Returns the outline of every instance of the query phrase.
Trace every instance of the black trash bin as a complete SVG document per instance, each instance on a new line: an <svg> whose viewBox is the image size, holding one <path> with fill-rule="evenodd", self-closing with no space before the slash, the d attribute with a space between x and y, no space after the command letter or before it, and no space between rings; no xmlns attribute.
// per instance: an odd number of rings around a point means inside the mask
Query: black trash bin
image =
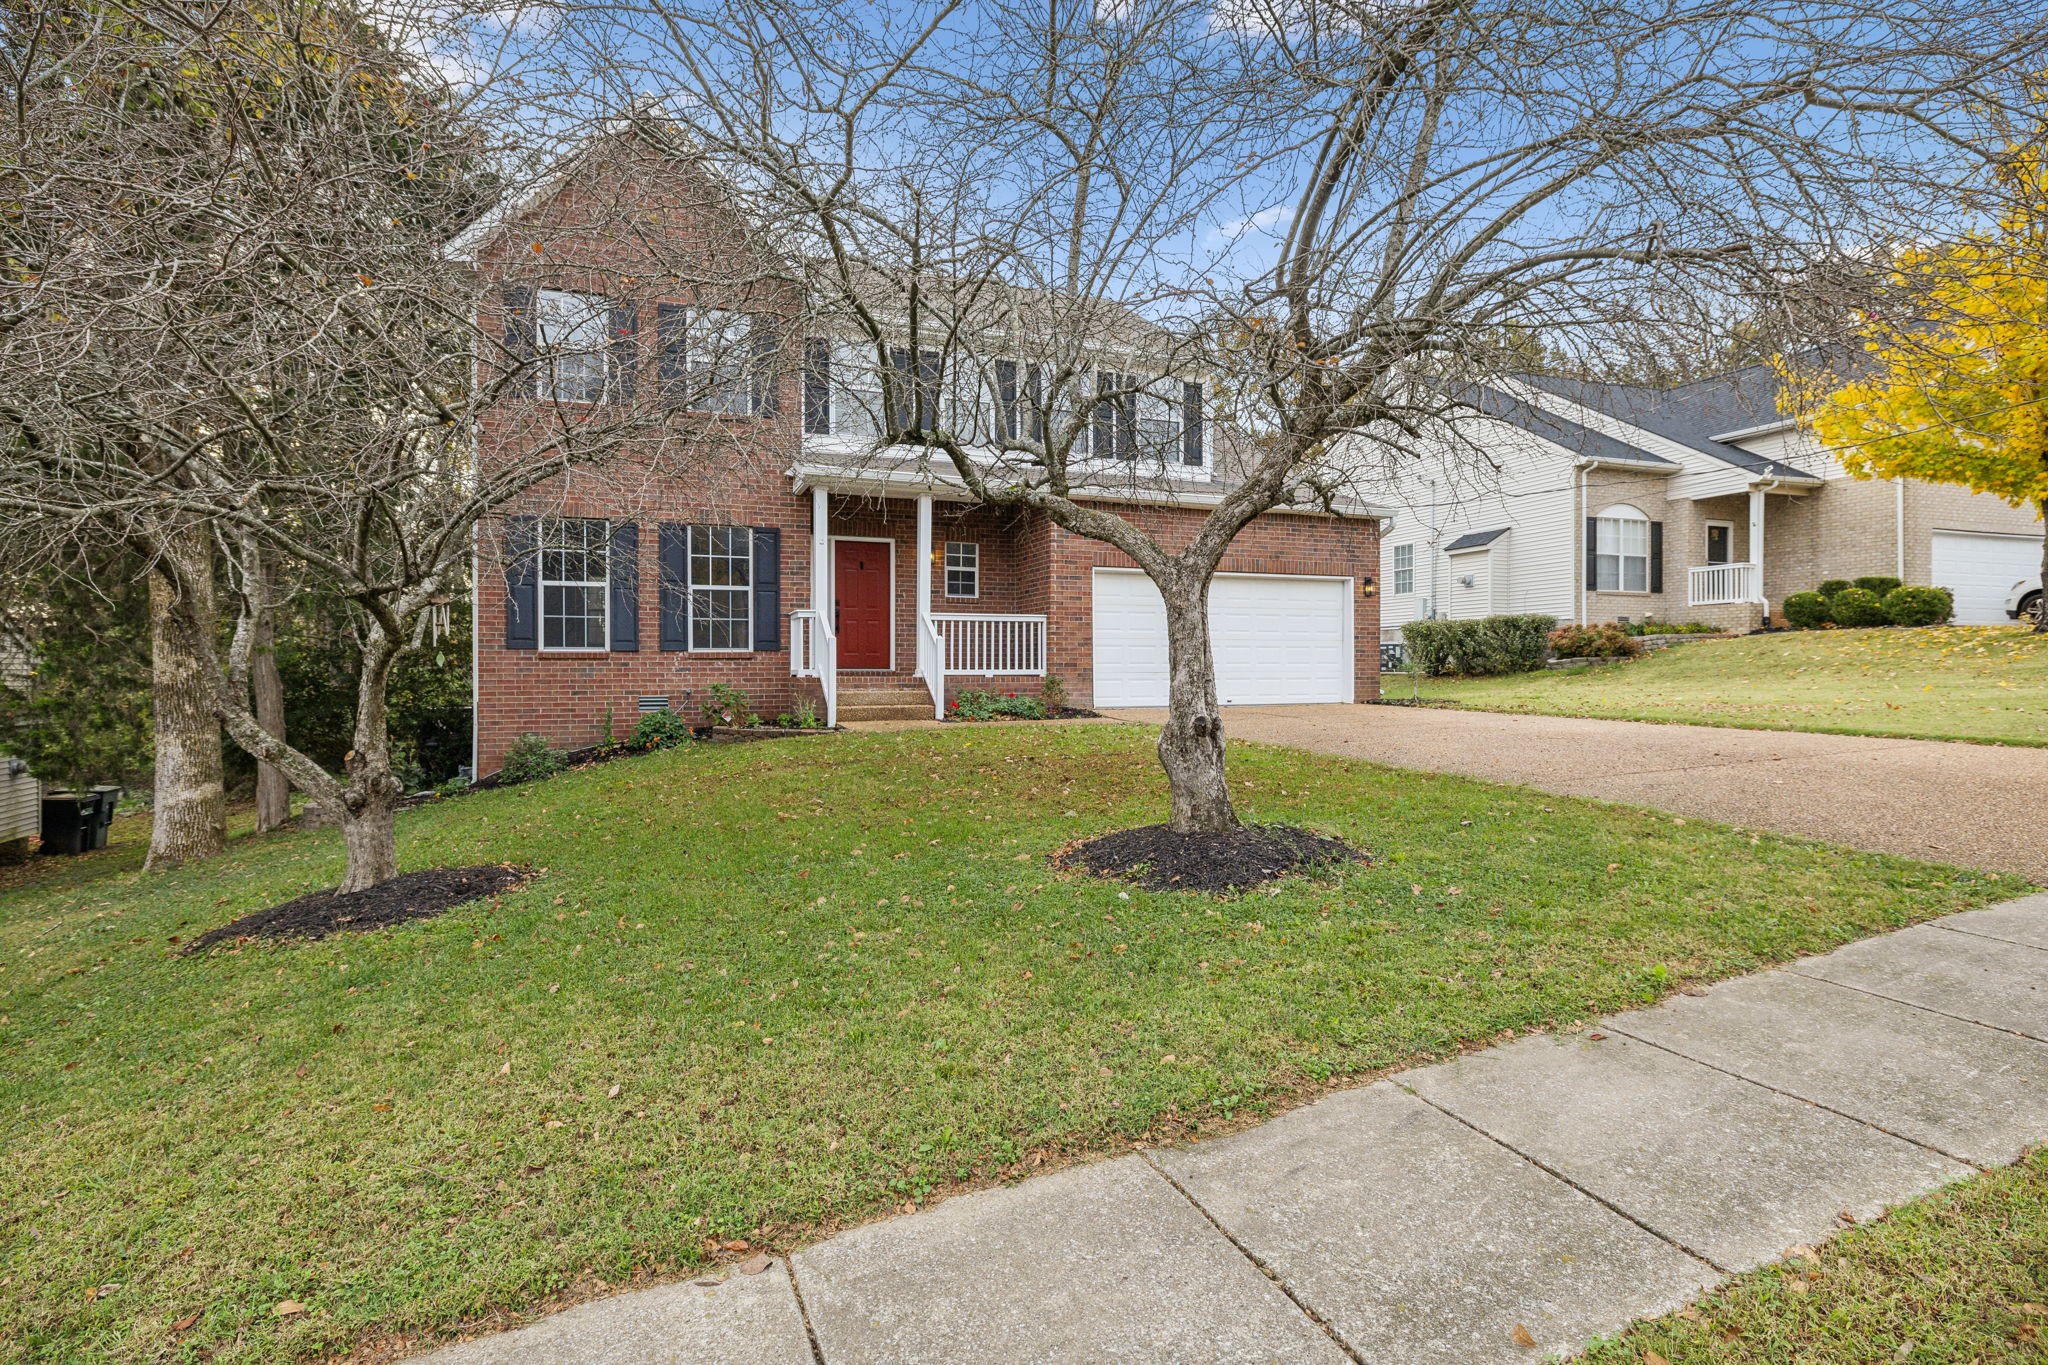
<svg viewBox="0 0 2048 1365"><path fill-rule="evenodd" d="M99 798L99 806L87 829L86 846L92 850L107 848L108 832L120 799L125 793L125 789L118 785L97 785L90 789L91 794Z"/></svg>
<svg viewBox="0 0 2048 1365"><path fill-rule="evenodd" d="M49 855L75 855L85 850L87 836L86 822L88 809L96 811L98 802L96 797L62 790L46 792L41 801L41 853Z"/></svg>

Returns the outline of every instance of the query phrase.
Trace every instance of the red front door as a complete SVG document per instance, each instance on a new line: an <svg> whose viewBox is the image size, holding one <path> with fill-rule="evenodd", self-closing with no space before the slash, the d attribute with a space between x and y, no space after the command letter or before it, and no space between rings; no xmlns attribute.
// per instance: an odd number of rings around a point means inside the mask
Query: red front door
<svg viewBox="0 0 2048 1365"><path fill-rule="evenodd" d="M850 670L886 670L891 667L892 589L891 544L879 541L836 541L835 547L835 629L838 641L838 667Z"/></svg>

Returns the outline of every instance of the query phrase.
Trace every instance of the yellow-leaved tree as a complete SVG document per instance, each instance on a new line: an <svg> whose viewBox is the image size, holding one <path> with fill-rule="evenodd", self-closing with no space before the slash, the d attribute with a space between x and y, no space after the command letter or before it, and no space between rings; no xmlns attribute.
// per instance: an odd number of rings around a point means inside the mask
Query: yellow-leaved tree
<svg viewBox="0 0 2048 1365"><path fill-rule="evenodd" d="M1913 478L1965 486L2048 514L2048 119L2028 142L2013 149L2001 169L1994 224L1948 243L1904 252L1894 264L1896 286L1906 306L1866 317L1859 327L1864 352L1849 381L1819 393L1810 414L1816 432L1855 477ZM2029 598L2034 629L2048 632L2046 590ZM2044 586L2048 586L2048 548L2044 548Z"/></svg>

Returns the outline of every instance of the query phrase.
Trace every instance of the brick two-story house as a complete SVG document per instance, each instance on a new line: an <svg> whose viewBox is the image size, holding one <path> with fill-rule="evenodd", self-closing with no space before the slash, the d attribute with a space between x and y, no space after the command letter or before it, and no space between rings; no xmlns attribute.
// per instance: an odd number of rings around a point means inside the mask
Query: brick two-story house
<svg viewBox="0 0 2048 1365"><path fill-rule="evenodd" d="M644 125L624 124L583 148L536 188L470 229L452 247L484 281L483 334L506 342L478 365L530 371L478 424L477 459L483 470L521 459L580 412L634 412L614 456L529 488L479 528L474 611L476 771L495 772L509 743L531 731L561 746L588 746L654 708L700 716L714 683L742 686L763 716L790 709L802 695L836 716L943 713L946 699L969 687L1034 693L1056 674L1074 705L1164 705L1167 679L1164 609L1154 586L1124 555L1030 510L977 505L948 465L910 449L875 450L865 401L882 383L856 349L790 324L807 313L791 277L755 239L738 198ZM1211 611L1219 686L1224 702L1356 702L1378 694L1378 513L1360 508L1268 512L1237 536L1213 585ZM1095 497L1172 546L1186 541L1226 486L1202 384L1175 376L1101 407L1090 424L1104 456L1135 462L1141 432L1155 467Z"/></svg>

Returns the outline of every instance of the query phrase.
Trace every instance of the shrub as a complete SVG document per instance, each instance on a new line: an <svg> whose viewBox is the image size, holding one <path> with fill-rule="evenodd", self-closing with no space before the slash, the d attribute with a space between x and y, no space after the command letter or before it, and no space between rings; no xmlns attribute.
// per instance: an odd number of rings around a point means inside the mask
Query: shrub
<svg viewBox="0 0 2048 1365"><path fill-rule="evenodd" d="M1058 675L1047 673L1041 685L1040 700L1046 712L1052 714L1064 709L1070 704L1062 679Z"/></svg>
<svg viewBox="0 0 2048 1365"><path fill-rule="evenodd" d="M1871 593L1880 600L1902 585L1902 580L1896 577L1876 575L1856 578L1853 583L1854 588Z"/></svg>
<svg viewBox="0 0 2048 1365"><path fill-rule="evenodd" d="M1888 620L1880 598L1874 591L1858 587L1852 587L1842 591L1829 601L1830 612L1836 624L1845 627L1856 628L1883 625Z"/></svg>
<svg viewBox="0 0 2048 1365"><path fill-rule="evenodd" d="M1586 626L1568 625L1550 631L1548 638L1549 647L1559 658L1629 658L1641 654L1643 648L1637 639L1629 635L1623 627L1614 622Z"/></svg>
<svg viewBox="0 0 2048 1365"><path fill-rule="evenodd" d="M798 697L793 718L795 723L795 728L813 730L825 728L816 700L807 693Z"/></svg>
<svg viewBox="0 0 2048 1365"><path fill-rule="evenodd" d="M1554 617L1539 615L1505 615L1473 620L1414 621L1403 627L1403 638L1410 657L1422 672L1433 675L1448 674L1481 675L1527 671L1541 665L1550 631L1557 625Z"/></svg>
<svg viewBox="0 0 2048 1365"><path fill-rule="evenodd" d="M644 751L670 747L687 742L691 737L691 726L683 716L673 711L664 710L642 714L624 743L627 748Z"/></svg>
<svg viewBox="0 0 2048 1365"><path fill-rule="evenodd" d="M1802 592L1789 595L1781 605L1781 611L1788 623L1795 627L1803 629L1815 629L1829 624L1832 619L1830 599L1819 592ZM1845 587L1842 591L1854 591Z"/></svg>
<svg viewBox="0 0 2048 1365"><path fill-rule="evenodd" d="M1653 620L1647 620L1627 624L1621 628L1631 637L1692 634L1712 634L1721 633L1722 627L1706 622L1665 622Z"/></svg>
<svg viewBox="0 0 2048 1365"><path fill-rule="evenodd" d="M503 782L515 784L547 778L562 770L566 760L565 752L552 747L542 735L530 733L521 736L508 747L501 766L500 777Z"/></svg>
<svg viewBox="0 0 2048 1365"><path fill-rule="evenodd" d="M1043 719L1046 715L1046 707L1036 698L1020 696L1014 693L997 694L985 691L971 690L961 692L948 709L953 718L972 721L986 721L1009 717L1028 719Z"/></svg>
<svg viewBox="0 0 2048 1365"><path fill-rule="evenodd" d="M704 706L705 721L712 725L751 727L761 724L759 716L752 711L750 697L744 689L730 684L715 683L709 688L710 695Z"/></svg>
<svg viewBox="0 0 2048 1365"><path fill-rule="evenodd" d="M1822 582L1815 591L1822 598L1831 598L1841 591L1854 586L1849 580L1831 579Z"/></svg>
<svg viewBox="0 0 2048 1365"><path fill-rule="evenodd" d="M1954 608L1953 595L1947 588L1916 585L1903 585L1894 589L1882 599L1882 608L1891 623L1900 626L1917 627L1944 624L1952 617Z"/></svg>

